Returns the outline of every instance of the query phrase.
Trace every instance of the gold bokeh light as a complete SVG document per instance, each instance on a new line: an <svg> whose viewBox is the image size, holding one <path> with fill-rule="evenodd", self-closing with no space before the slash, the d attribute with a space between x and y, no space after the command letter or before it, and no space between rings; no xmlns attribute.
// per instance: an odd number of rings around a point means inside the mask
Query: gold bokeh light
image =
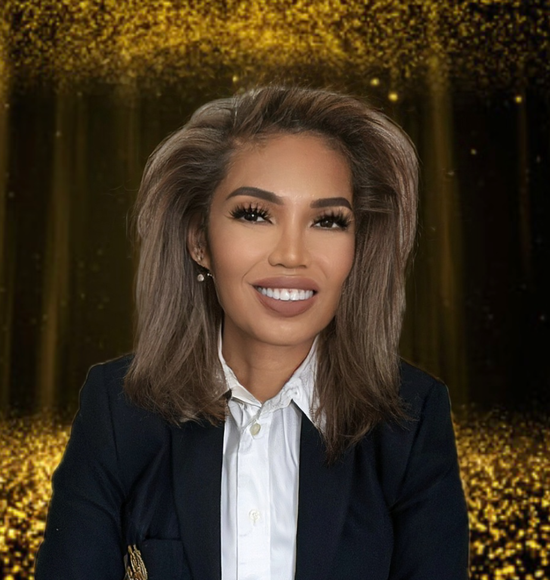
<svg viewBox="0 0 550 580"><path fill-rule="evenodd" d="M441 74L491 86L521 84L525 78L540 79L549 72L550 13L546 2L538 0L426 0L420 1L364 0L207 0L4 0L0 45L6 45L12 70L23 79L37 77L72 83L92 78L115 83L141 81L146 83L173 82L193 75L212 80L223 70L238 78L268 74L286 69L303 70L322 68L332 75L355 76L382 70L398 83L417 78L436 60Z"/></svg>
<svg viewBox="0 0 550 580"><path fill-rule="evenodd" d="M471 580L549 580L550 540L550 455L550 429L547 423L531 420L521 416L484 416L471 412L455 423L462 474L468 502L471 533ZM69 426L39 417L0 422L0 552L6 580L24 580L33 578L34 557L44 531L47 506L51 492L50 478L61 457L69 435Z"/></svg>

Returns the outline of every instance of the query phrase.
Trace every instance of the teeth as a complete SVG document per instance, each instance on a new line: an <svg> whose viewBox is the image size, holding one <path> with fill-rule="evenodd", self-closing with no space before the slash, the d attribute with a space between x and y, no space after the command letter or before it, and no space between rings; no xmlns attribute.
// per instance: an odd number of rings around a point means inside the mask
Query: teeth
<svg viewBox="0 0 550 580"><path fill-rule="evenodd" d="M310 290L291 289L267 288L258 287L257 290L262 294L269 297L277 300L286 301L298 301L310 299L313 296L314 292Z"/></svg>

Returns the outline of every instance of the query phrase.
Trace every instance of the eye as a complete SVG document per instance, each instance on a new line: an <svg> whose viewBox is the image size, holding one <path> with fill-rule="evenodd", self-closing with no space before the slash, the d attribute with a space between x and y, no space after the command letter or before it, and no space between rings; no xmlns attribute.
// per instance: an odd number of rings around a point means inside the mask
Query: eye
<svg viewBox="0 0 550 580"><path fill-rule="evenodd" d="M269 221L269 214L267 210L256 205L244 205L234 208L231 212L231 216L235 219L239 219L250 222L260 222Z"/></svg>
<svg viewBox="0 0 550 580"><path fill-rule="evenodd" d="M325 229L338 229L347 230L351 222L351 219L340 212L325 214L321 216L315 220L314 225L320 228Z"/></svg>

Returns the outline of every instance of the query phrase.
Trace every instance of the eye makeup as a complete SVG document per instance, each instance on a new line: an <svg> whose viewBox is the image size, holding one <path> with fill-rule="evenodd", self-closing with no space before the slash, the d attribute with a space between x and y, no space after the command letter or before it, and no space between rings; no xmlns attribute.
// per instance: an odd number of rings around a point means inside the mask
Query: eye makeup
<svg viewBox="0 0 550 580"><path fill-rule="evenodd" d="M236 206L235 208L231 210L230 215L235 219L242 219L246 221L253 222L258 222L258 218L268 222L269 217L269 213L267 209L262 207L256 203L249 203Z"/></svg>
<svg viewBox="0 0 550 580"><path fill-rule="evenodd" d="M323 229L337 229L333 227L335 226L338 228L343 230L347 230L351 223L351 217L346 215L340 211L330 211L326 212L314 220L314 224L319 227Z"/></svg>
<svg viewBox="0 0 550 580"><path fill-rule="evenodd" d="M242 220L254 223L260 222L270 222L271 215L268 209L255 202L251 203L240 204L230 211L231 217L237 220ZM352 217L341 211L333 210L324 212L313 220L313 225L321 229L340 229L344 231L348 229L352 221Z"/></svg>

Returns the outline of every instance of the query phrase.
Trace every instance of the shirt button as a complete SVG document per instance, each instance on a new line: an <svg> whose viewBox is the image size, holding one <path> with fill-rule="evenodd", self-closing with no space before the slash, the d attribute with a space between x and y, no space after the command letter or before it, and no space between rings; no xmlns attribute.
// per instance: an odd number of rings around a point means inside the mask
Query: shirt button
<svg viewBox="0 0 550 580"><path fill-rule="evenodd" d="M256 524L259 520L261 516L261 515L260 511L256 509L252 509L249 513L249 517L253 524Z"/></svg>
<svg viewBox="0 0 550 580"><path fill-rule="evenodd" d="M253 436L257 436L261 429L261 425L259 423L255 423L250 427L250 431Z"/></svg>

